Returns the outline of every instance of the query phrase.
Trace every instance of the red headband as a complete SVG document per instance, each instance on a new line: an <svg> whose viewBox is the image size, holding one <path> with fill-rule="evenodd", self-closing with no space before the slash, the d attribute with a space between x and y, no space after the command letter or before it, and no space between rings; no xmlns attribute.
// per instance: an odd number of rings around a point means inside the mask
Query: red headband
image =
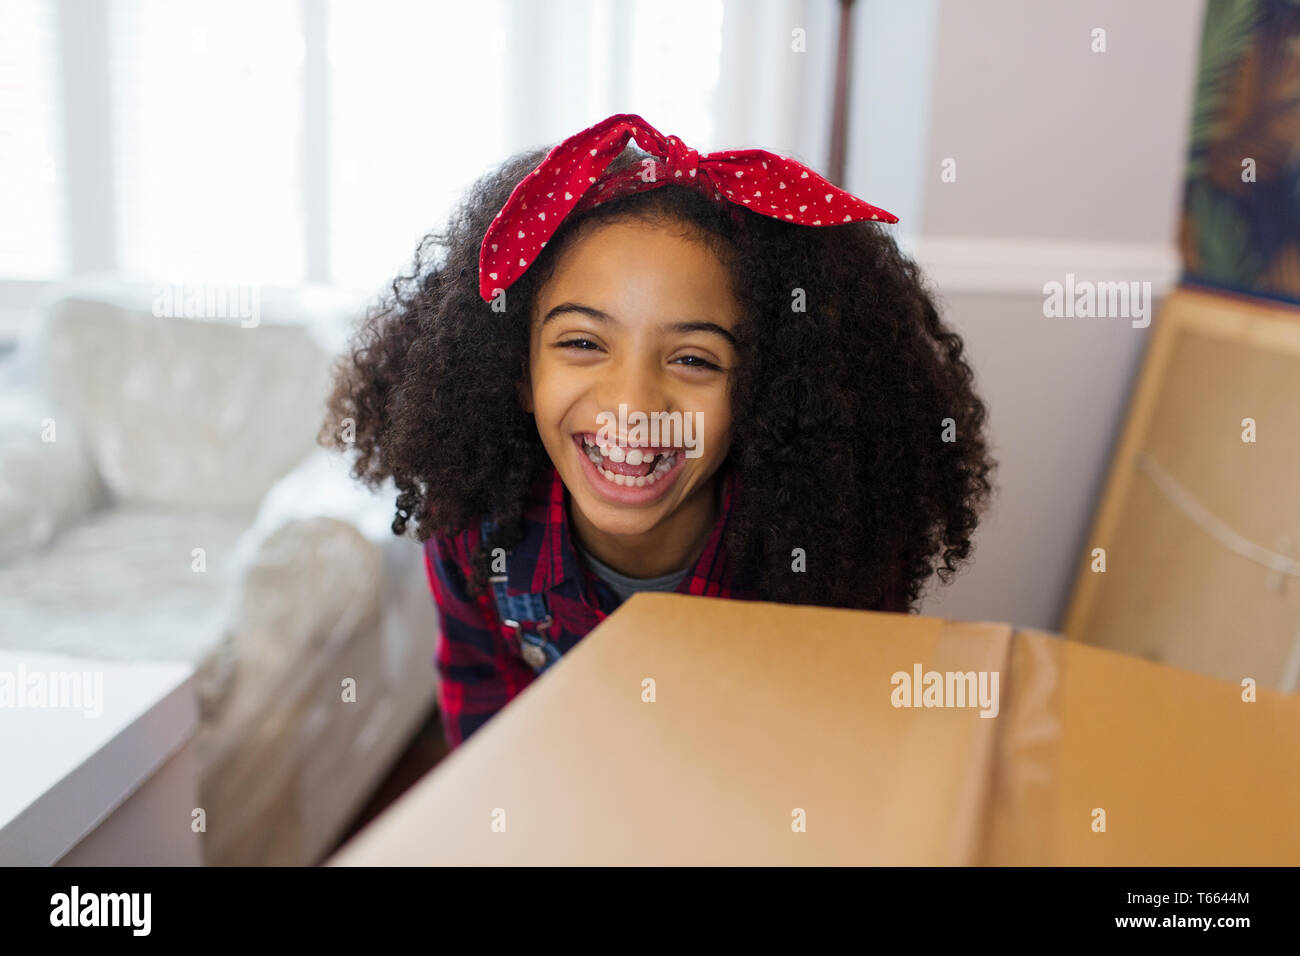
<svg viewBox="0 0 1300 956"><path fill-rule="evenodd" d="M610 199L672 183L690 185L718 199L745 205L759 214L808 226L834 225L871 219L896 224L897 217L838 188L800 162L757 149L723 151L701 155L674 136L665 137L636 114L616 114L558 144L514 190L486 233L480 251L480 296L487 301L521 277L570 211L588 209ZM646 159L642 165L598 180L631 139L656 159Z"/></svg>

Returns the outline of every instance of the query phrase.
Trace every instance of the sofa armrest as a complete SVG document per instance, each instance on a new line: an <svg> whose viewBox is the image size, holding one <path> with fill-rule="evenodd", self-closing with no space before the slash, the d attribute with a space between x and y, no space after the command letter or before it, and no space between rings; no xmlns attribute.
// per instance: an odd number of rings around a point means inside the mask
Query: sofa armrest
<svg viewBox="0 0 1300 956"><path fill-rule="evenodd" d="M81 438L77 423L34 387L7 386L0 393L0 564L46 544L61 531L106 503L108 495Z"/></svg>
<svg viewBox="0 0 1300 956"><path fill-rule="evenodd" d="M276 683L309 670L301 665L305 656L329 650L363 629L380 625L385 571L381 540L392 536L383 501L356 484L336 457L323 449L310 455L276 483L263 499L255 518L236 543L226 569L226 606L223 613L229 674L214 675L214 688L229 679Z"/></svg>
<svg viewBox="0 0 1300 956"><path fill-rule="evenodd" d="M392 538L393 503L396 491L374 494L350 477L348 463L341 454L319 447L310 453L272 486L260 503L255 520L242 537L236 552L236 562L250 559L262 542L291 521L331 518L353 525L367 540L378 543Z"/></svg>

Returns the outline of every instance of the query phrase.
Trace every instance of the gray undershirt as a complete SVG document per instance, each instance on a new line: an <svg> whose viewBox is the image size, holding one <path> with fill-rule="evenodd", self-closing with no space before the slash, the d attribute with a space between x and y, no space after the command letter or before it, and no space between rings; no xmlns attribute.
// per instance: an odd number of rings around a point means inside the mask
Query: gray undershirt
<svg viewBox="0 0 1300 956"><path fill-rule="evenodd" d="M624 575L599 561L579 546L577 551L583 561L589 565L592 571L614 591L621 603L637 591L653 591L674 592L690 569L687 568L661 576L652 578L635 578Z"/></svg>

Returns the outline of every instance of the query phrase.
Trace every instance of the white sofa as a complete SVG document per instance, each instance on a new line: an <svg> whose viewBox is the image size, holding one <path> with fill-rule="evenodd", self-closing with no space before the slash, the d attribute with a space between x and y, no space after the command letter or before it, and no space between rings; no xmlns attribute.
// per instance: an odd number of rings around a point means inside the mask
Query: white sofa
<svg viewBox="0 0 1300 956"><path fill-rule="evenodd" d="M207 814L202 856L208 864L312 864L330 850L434 704L436 617L417 542L391 534L394 490L372 494L349 479L345 458L315 445L332 360L362 304L350 298L314 302L300 293L262 302L258 322L154 316L157 289L99 284L65 290L42 309L34 330L0 365L0 647L120 660L185 660L198 668L201 714L197 743L200 802ZM340 687L346 677L356 680L356 703L344 702Z"/></svg>

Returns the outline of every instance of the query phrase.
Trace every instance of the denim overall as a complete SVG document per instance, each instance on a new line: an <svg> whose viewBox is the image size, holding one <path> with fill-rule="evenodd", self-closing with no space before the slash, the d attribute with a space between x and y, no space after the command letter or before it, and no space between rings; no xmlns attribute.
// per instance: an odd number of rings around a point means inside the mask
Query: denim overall
<svg viewBox="0 0 1300 956"><path fill-rule="evenodd" d="M505 573L489 577L499 618L506 627L513 629L518 648L524 661L539 675L560 658L561 653L557 646L548 639L547 633L553 621L547 606L544 593L534 592L512 595L508 593ZM484 542L496 527L495 520L489 519L483 522L481 529Z"/></svg>

